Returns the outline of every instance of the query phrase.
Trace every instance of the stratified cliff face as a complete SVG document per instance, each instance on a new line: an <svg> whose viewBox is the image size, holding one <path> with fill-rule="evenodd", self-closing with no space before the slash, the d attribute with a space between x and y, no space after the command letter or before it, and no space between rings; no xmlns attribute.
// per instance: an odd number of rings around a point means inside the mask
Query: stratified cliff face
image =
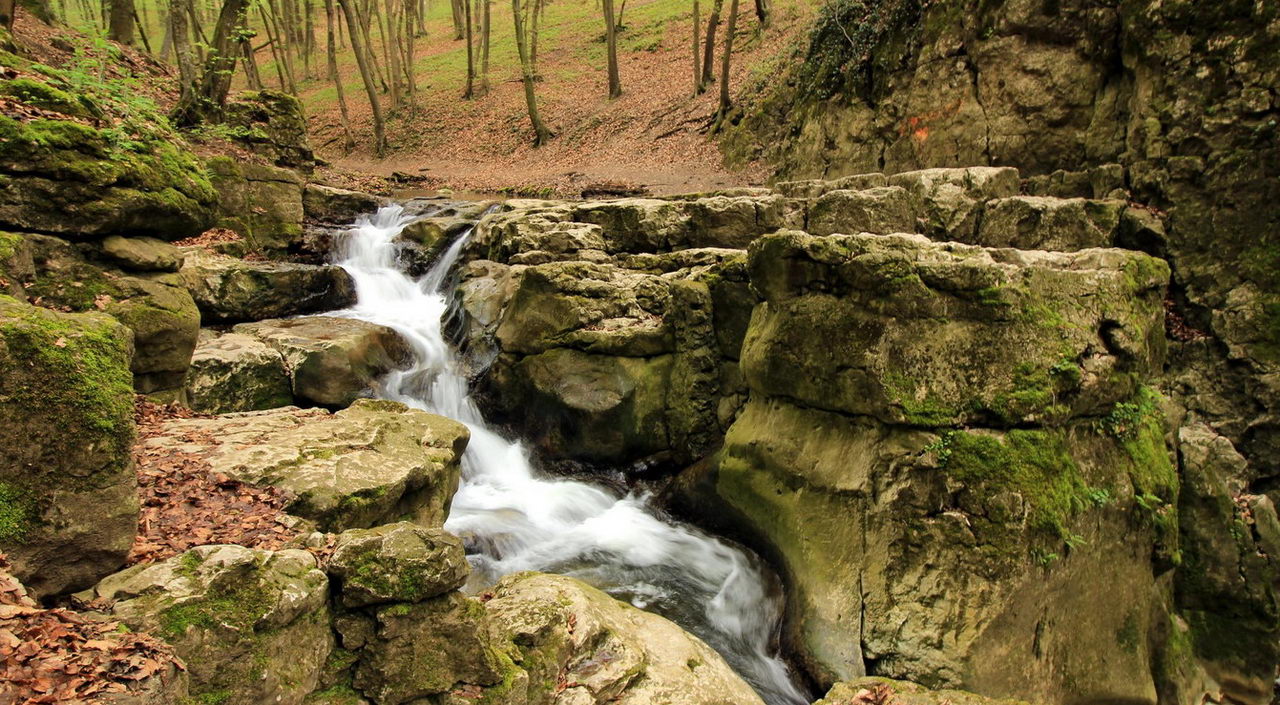
<svg viewBox="0 0 1280 705"><path fill-rule="evenodd" d="M1174 346L1170 367L1190 411L1238 444L1257 479L1267 486L1280 469L1276 415L1280 399L1280 155L1277 139L1280 110L1280 7L1272 2L1168 0L839 0L828 6L790 77L744 102L739 122L723 142L730 159L758 157L777 166L781 177L794 178L955 166L1010 165L1032 177L1026 187L1033 195L1101 196L1116 185L1133 199L1167 212L1167 232L1124 244L1167 258L1174 272L1172 295L1190 324L1210 337Z"/></svg>

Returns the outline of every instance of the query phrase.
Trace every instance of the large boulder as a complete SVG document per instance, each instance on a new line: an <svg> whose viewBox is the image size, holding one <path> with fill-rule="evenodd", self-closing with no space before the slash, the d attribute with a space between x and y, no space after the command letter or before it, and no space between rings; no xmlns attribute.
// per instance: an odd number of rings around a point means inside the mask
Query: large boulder
<svg viewBox="0 0 1280 705"><path fill-rule="evenodd" d="M183 263L183 252L173 245L155 238L141 237L125 237L112 235L102 240L102 251L104 258L125 270L139 272L177 272Z"/></svg>
<svg viewBox="0 0 1280 705"><path fill-rule="evenodd" d="M180 273L207 322L231 322L254 321L344 308L355 302L354 282L343 268L330 265L321 266L278 262L249 261L192 247L184 250L185 260Z"/></svg>
<svg viewBox="0 0 1280 705"><path fill-rule="evenodd" d="M1115 246L1126 204L1121 201L1094 200L1081 198L1067 199L1027 196L1019 196L994 200L988 203L983 212L983 218L974 243L990 247L1013 247L1021 249L1072 251L1095 247Z"/></svg>
<svg viewBox="0 0 1280 705"><path fill-rule="evenodd" d="M228 157L214 157L207 162L212 184L219 194L216 225L235 231L244 239L237 244L244 250L240 254L251 252L282 252L299 244L303 234L303 181L297 173L290 169L241 161Z"/></svg>
<svg viewBox="0 0 1280 705"><path fill-rule="evenodd" d="M489 702L516 705L525 701L502 698L514 682L517 671L490 634L485 608L480 601L454 591L419 603L384 605L344 615L335 622L344 649L356 653L351 682L355 689L379 705L395 705L436 701L453 702L452 693L478 695L484 687L493 687L498 691Z"/></svg>
<svg viewBox="0 0 1280 705"><path fill-rule="evenodd" d="M885 234L914 231L916 223L910 196L906 190L897 186L887 186L858 191L850 190L833 190L818 197L809 210L808 227L815 235L826 235L837 233L868 233Z"/></svg>
<svg viewBox="0 0 1280 705"><path fill-rule="evenodd" d="M280 351L255 337L240 333L219 333L206 329L201 331L199 342L192 357L191 365L184 382L185 403L194 410L206 413L225 413L270 409L294 404L294 400L289 370Z"/></svg>
<svg viewBox="0 0 1280 705"><path fill-rule="evenodd" d="M950 243L933 243L921 236L833 236L822 238L791 231L762 237L751 249L751 279L766 301L755 310L743 348L742 368L753 390L766 395L786 396L816 408L875 417L887 423L934 427L964 424L1009 425L1046 422L1078 415L1099 415L1136 392L1137 380L1161 369L1164 354L1163 297L1169 269L1164 262L1143 254L1118 250L1089 250L1071 254L985 249Z"/></svg>
<svg viewBox="0 0 1280 705"><path fill-rule="evenodd" d="M301 101L296 97L283 92L271 90L242 91L229 100L224 109L224 121L233 139L278 166L296 170L308 175L315 167L315 157L308 140L306 119Z"/></svg>
<svg viewBox="0 0 1280 705"><path fill-rule="evenodd" d="M268 320L237 325L232 329L234 333L253 337L280 352L290 376L294 398L308 403L333 407L347 406L366 393L380 376L409 362L412 354L408 344L398 333L387 327L354 319L323 316Z"/></svg>
<svg viewBox="0 0 1280 705"><path fill-rule="evenodd" d="M320 673L334 645L328 605L328 580L311 554L302 550L263 551L230 545L201 546L159 563L138 565L104 579L86 597L109 602L109 615L135 630L147 631L164 637L188 666L191 695L198 701L252 705L299 705L318 685Z"/></svg>
<svg viewBox="0 0 1280 705"><path fill-rule="evenodd" d="M406 522L400 522L367 529L353 529L343 532L337 539L332 556L327 563L327 571L339 583L343 606L350 608L385 603L407 603L420 602L460 588L467 581L470 571L461 540L439 529L425 527Z"/></svg>
<svg viewBox="0 0 1280 705"><path fill-rule="evenodd" d="M648 705L655 702L673 705L760 705L761 699L709 646L663 617L637 609L570 577L522 572L505 578L490 591L492 596L485 604L496 637L504 641L519 673L508 679L515 684L513 703L571 702L586 705Z"/></svg>
<svg viewBox="0 0 1280 705"><path fill-rule="evenodd" d="M200 314L191 296L175 274L156 272L128 274L90 259L97 252L90 247L43 235L25 235L33 256L34 276L25 288L25 294L38 304L73 311L103 311L114 316L133 331L135 351L132 363L135 387L142 393L175 390L180 386L196 343L200 324Z"/></svg>
<svg viewBox="0 0 1280 705"><path fill-rule="evenodd" d="M208 227L217 196L206 170L176 135L146 140L139 150L118 147L118 138L109 126L95 127L78 120L46 119L23 121L0 115L0 169L4 187L0 191L0 226L26 231L48 233L75 239L99 238L110 235L147 236L173 240L196 235Z"/></svg>
<svg viewBox="0 0 1280 705"><path fill-rule="evenodd" d="M909 192L913 210L919 222L919 228L911 228L906 232L919 232L934 239L972 242L980 218L984 211L984 204L992 199L1016 196L1019 192L1019 175L1016 169L1006 167L928 168L927 169L896 174L888 177L888 183L904 188Z"/></svg>
<svg viewBox="0 0 1280 705"><path fill-rule="evenodd" d="M324 530L333 531L374 526L406 517L426 526L441 526L460 478L459 462L470 436L464 425L389 401L360 400L348 408L333 414L321 409L302 410L290 407L271 411L229 414L208 418L176 419L165 422L160 431L146 440L146 447L167 448L200 453L215 471L249 484L276 486L292 494L288 512L314 521Z"/></svg>
<svg viewBox="0 0 1280 705"><path fill-rule="evenodd" d="M305 218L311 221L346 224L353 222L358 216L371 214L381 207L389 203L389 199L361 192L313 183L308 183L303 190L303 207Z"/></svg>
<svg viewBox="0 0 1280 705"><path fill-rule="evenodd" d="M129 330L105 314L60 314L0 296L0 549L13 562L14 574L38 595L54 595L85 587L122 565L135 536L139 511L131 451L134 436L133 393L129 369L133 349Z"/></svg>

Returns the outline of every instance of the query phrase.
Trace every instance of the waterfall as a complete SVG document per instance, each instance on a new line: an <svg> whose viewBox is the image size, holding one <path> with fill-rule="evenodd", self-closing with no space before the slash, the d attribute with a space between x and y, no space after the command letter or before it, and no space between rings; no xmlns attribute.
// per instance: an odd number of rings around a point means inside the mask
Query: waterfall
<svg viewBox="0 0 1280 705"><path fill-rule="evenodd" d="M462 462L462 481L445 528L466 541L476 580L486 585L507 574L528 569L574 576L637 606L669 617L714 647L771 705L795 705L809 702L770 645L781 616L782 598L768 587L758 559L693 527L661 517L644 495L622 494L587 482L539 475L533 468L527 448L489 428L469 394L467 381L442 329L449 305L448 276L466 244L470 231L455 241L426 275L415 281L397 266L395 240L412 218L397 204L360 219L337 246L336 258L355 281L357 304L336 314L388 326L407 339L414 353L411 367L393 372L380 381L378 395L463 422L471 429L471 440Z"/></svg>

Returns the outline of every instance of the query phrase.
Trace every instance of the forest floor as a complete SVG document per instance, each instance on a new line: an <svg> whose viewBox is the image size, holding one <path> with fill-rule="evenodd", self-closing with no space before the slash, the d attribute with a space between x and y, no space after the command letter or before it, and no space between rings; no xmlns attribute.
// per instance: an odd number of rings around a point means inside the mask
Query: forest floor
<svg viewBox="0 0 1280 705"><path fill-rule="evenodd" d="M762 184L769 173L756 164L737 171L725 168L710 129L718 98L718 85L693 96L691 4L688 0L629 0L624 15L625 29L619 36L619 67L624 94L613 101L607 98L604 33L597 3L587 0L553 0L547 7L540 35L537 93L541 114L556 136L549 144L534 149L507 7L494 4L489 89L472 100L462 100L466 74L466 41L453 41L447 3L438 3L428 19L428 37L417 40L419 91L413 104L392 111L387 122L391 154L379 160L371 153L371 116L351 55L339 64L358 148L345 150L334 83L317 77L298 86L308 113L313 147L337 169L387 176L395 172L422 178L421 188L474 192L572 196L597 184L628 185L658 195ZM729 78L733 96L752 82L766 80L788 56L795 40L810 26L814 0L776 0L771 25L762 32L750 3L742 2ZM726 23L721 22L715 64L718 77ZM274 71L263 61L263 77ZM702 9L704 27L710 1Z"/></svg>

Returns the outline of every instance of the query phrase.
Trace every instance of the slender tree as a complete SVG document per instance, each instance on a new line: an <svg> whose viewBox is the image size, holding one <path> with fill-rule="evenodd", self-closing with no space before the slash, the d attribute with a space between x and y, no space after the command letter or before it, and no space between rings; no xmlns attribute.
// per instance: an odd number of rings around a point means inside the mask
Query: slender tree
<svg viewBox="0 0 1280 705"><path fill-rule="evenodd" d="M243 21L243 13L245 9L245 0L225 0L218 16L213 38L198 86L185 100L180 99L172 115L178 125L192 125L209 121L216 122L221 120L235 67L236 55L235 36Z"/></svg>
<svg viewBox="0 0 1280 705"><path fill-rule="evenodd" d="M534 85L534 76L525 29L522 19L522 0L512 0L514 28L518 54L521 65L524 90L530 120L535 133L534 147L540 146L548 142L553 135L540 118L537 106ZM526 3L533 0L525 0Z"/></svg>
<svg viewBox="0 0 1280 705"><path fill-rule="evenodd" d="M755 8L757 17L761 28L768 28L771 22L772 8L770 0L755 0Z"/></svg>
<svg viewBox="0 0 1280 705"><path fill-rule="evenodd" d="M17 6L15 0L0 0L0 24L5 30L12 31L14 21L16 14Z"/></svg>
<svg viewBox="0 0 1280 705"><path fill-rule="evenodd" d="M135 40L135 10L133 0L108 0L108 38L125 45L132 45Z"/></svg>
<svg viewBox="0 0 1280 705"><path fill-rule="evenodd" d="M491 10L492 0L482 0L483 4L483 12L481 78L482 88L486 94L489 89L489 83L488 79L489 71L490 43L490 30Z"/></svg>
<svg viewBox="0 0 1280 705"><path fill-rule="evenodd" d="M467 63L466 84L463 98L468 100L474 97L475 62L473 49L474 45L472 26L472 0L462 0L464 5L465 33L467 47L466 51Z"/></svg>
<svg viewBox="0 0 1280 705"><path fill-rule="evenodd" d="M715 36L720 20L720 14L722 7L722 0L714 0L708 17L702 65L702 81L704 88L714 83L714 52Z"/></svg>
<svg viewBox="0 0 1280 705"><path fill-rule="evenodd" d="M191 45L191 37L187 23L191 14L189 6L193 0L170 0L169 21L175 54L179 71L179 84L180 88L179 105L193 102L197 78L196 57Z"/></svg>
<svg viewBox="0 0 1280 705"><path fill-rule="evenodd" d="M702 93L704 88L701 78L700 55L700 15L699 0L693 0L692 55L693 78L694 94L696 95Z"/></svg>
<svg viewBox="0 0 1280 705"><path fill-rule="evenodd" d="M344 135L344 145L347 150L353 149L356 143L351 131L349 113L345 97L344 90L337 66L335 34L335 21L334 0L324 0L325 6L327 35L326 40L326 51L329 76L334 81L340 111L341 123Z"/></svg>
<svg viewBox="0 0 1280 705"><path fill-rule="evenodd" d="M607 59L608 87L610 99L620 97L622 91L618 69L616 40L617 28L614 15L613 0L602 0L606 31Z"/></svg>
<svg viewBox="0 0 1280 705"><path fill-rule="evenodd" d="M717 126L725 119L731 105L729 87L730 65L734 36L738 14L739 0L731 0L730 11L721 63L720 91L719 106L717 116Z"/></svg>
<svg viewBox="0 0 1280 705"><path fill-rule="evenodd" d="M364 36L359 27L359 21L356 17L351 7L352 0L338 0L347 23L352 47L356 57L357 63L370 103L373 116L375 144L374 149L376 156L381 157L385 155L387 145L385 137L383 118L378 95L369 64L370 59L365 50Z"/></svg>

